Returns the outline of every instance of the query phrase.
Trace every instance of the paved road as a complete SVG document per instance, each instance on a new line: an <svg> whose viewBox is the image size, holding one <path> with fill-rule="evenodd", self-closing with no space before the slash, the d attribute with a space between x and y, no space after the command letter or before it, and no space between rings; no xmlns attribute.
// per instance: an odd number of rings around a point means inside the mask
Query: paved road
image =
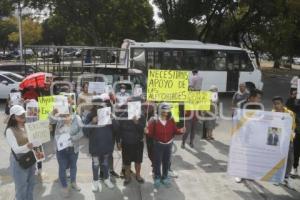
<svg viewBox="0 0 300 200"><path fill-rule="evenodd" d="M300 199L300 179L296 179L292 180L291 184L297 191L291 190L284 187L279 187L269 183L248 181L241 184L235 183L233 178L226 174L230 137L231 121L219 120L219 125L215 131L215 135L216 141L209 142L201 140L199 136L196 137L196 144L194 150L188 147L184 150L180 149L180 140L175 141L174 154L172 161L172 167L179 174L179 178L173 180L171 189L162 188L156 191L153 187L153 182L150 174L150 163L145 153L142 171L147 183L140 185L134 181L128 186L124 187L121 179L113 180L117 183L115 189L111 190L106 188L100 193L95 193L91 192L91 182L92 178L91 163L91 159L88 155L87 139L82 139L81 144L80 154L78 162L78 182L82 190L80 193L72 192L72 199L76 200L89 199L94 199L117 200L121 199L128 200L167 200L171 199L178 200L212 200L222 199L245 200L274 200L279 200ZM57 178L57 171L58 167L55 154L53 155L52 144L46 144L45 149L48 157L44 163L44 170L47 174L42 181L37 179L37 183L35 189L35 199L42 200L63 199L60 195L60 188ZM8 200L13 199L14 190L12 181L8 172L8 165L9 149L3 137L3 134L0 134L0 149L1 153L0 172L0 200ZM288 82L291 77L281 76L264 76L265 88L264 103L267 109L271 109L271 98L275 95L287 96L289 87ZM224 103L225 115L230 116L230 97L226 96L221 98ZM114 154L116 171L120 171L121 163L120 153L116 151ZM3 115L1 115L0 124L0 132L4 129L2 122Z"/></svg>

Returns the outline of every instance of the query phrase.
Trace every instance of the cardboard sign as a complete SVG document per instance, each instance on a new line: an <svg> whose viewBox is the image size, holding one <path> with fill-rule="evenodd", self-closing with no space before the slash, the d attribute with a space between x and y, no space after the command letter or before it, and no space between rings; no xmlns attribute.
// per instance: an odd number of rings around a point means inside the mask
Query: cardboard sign
<svg viewBox="0 0 300 200"><path fill-rule="evenodd" d="M91 94L95 94L93 93L100 94L105 93L106 89L106 83L104 82L89 82L88 87L88 93Z"/></svg>
<svg viewBox="0 0 300 200"><path fill-rule="evenodd" d="M104 107L106 108L102 108L97 110L98 122L98 126L103 126L107 125L112 124L111 115L111 107Z"/></svg>
<svg viewBox="0 0 300 200"><path fill-rule="evenodd" d="M128 102L128 119L130 120L134 118L135 116L138 120L140 118L141 114L141 108L142 106L140 101L136 101L132 102Z"/></svg>
<svg viewBox="0 0 300 200"><path fill-rule="evenodd" d="M50 141L50 137L49 122L48 120L45 120L41 121L37 121L29 123L25 123L25 129L27 133L29 141L32 142L37 140L38 141L41 143L46 143Z"/></svg>
<svg viewBox="0 0 300 200"><path fill-rule="evenodd" d="M188 82L189 72L187 71L164 70L163 70L148 70L147 91L147 100L150 101L167 101L169 102L184 101L187 99L188 91Z"/></svg>
<svg viewBox="0 0 300 200"><path fill-rule="evenodd" d="M185 110L189 111L190 110L197 110L206 111L210 110L212 93L209 91L189 91L188 96L188 97L185 102Z"/></svg>

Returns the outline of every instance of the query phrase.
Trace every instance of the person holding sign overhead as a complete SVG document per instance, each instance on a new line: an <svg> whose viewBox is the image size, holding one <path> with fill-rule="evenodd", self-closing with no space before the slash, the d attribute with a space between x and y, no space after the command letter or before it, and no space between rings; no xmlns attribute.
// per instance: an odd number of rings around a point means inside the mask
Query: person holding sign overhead
<svg viewBox="0 0 300 200"><path fill-rule="evenodd" d="M25 111L23 107L19 105L11 106L10 112L10 116L5 131L5 135L8 143L11 148L10 163L10 171L14 181L15 185L15 200L33 200L34 181L35 165L36 160L34 159L34 155L32 151L33 149L33 144L29 142L27 134L25 130ZM21 160L29 161L33 161L25 167L22 165Z"/></svg>
<svg viewBox="0 0 300 200"><path fill-rule="evenodd" d="M100 165L103 174L104 184L109 188L113 190L114 186L110 180L109 173L109 159L113 151L113 131L111 115L107 115L109 108L111 112L111 106L107 101L107 103L100 98L94 98L92 102L98 105L93 106L91 112L87 116L84 122L85 126L83 129L84 133L89 139L89 152L92 157L92 165L93 175L92 190L93 192L102 191L102 186L99 180L100 171Z"/></svg>
<svg viewBox="0 0 300 200"><path fill-rule="evenodd" d="M159 114L158 118L153 118L148 122L148 126L144 129L146 134L154 139L153 153L154 181L154 185L156 188L160 187L161 183L168 187L170 186L170 181L168 177L169 168L170 168L171 157L173 142L175 135L180 135L186 132L185 128L178 129L175 122L173 118L170 117L170 113L171 109L170 105L166 103L161 103L159 107ZM162 166L162 172L160 171Z"/></svg>
<svg viewBox="0 0 300 200"><path fill-rule="evenodd" d="M67 183L66 170L70 167L70 172L71 186L74 190L79 191L81 190L76 182L77 170L77 163L79 151L79 140L83 135L81 126L82 122L79 116L75 114L59 114L57 109L54 109L49 117L50 122L56 124L55 134L55 138L56 146L55 144L56 154L59 166L59 179L62 186L63 197L69 197L70 193L69 188Z"/></svg>
<svg viewBox="0 0 300 200"><path fill-rule="evenodd" d="M130 96L130 94L126 92L126 86L125 84L121 84L120 88L120 92L116 93L116 97L117 105L120 106L121 106L127 103L128 99Z"/></svg>

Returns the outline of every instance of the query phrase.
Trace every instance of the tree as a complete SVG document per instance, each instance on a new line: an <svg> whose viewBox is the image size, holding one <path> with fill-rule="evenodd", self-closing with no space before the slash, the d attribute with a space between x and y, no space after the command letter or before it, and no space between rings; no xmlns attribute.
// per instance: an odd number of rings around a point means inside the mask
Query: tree
<svg viewBox="0 0 300 200"><path fill-rule="evenodd" d="M1 0L0 3L0 20L3 17L9 16L12 12L14 10L13 3L11 0Z"/></svg>
<svg viewBox="0 0 300 200"><path fill-rule="evenodd" d="M42 38L42 27L39 23L32 20L31 18L27 17L26 18L22 20L23 28L23 41L24 45L27 45L34 44L41 40ZM9 41L10 41L14 43L18 43L19 41L19 35L18 31L14 31L16 32L13 32L8 35ZM10 20L12 24L14 24L17 28L17 19L14 17L12 17L8 20Z"/></svg>
<svg viewBox="0 0 300 200"><path fill-rule="evenodd" d="M57 25L64 24L69 35L66 41L69 39L72 41L83 41L84 44L89 45L110 46L115 45L119 45L124 38L130 38L138 40L147 40L151 35L154 29L153 12L152 6L149 4L148 0L109 0L111 1L103 0L43 0L43 5L50 7L52 11L51 18L55 16L56 20L61 20L54 23ZM27 2L29 6L42 6L39 0L32 0Z"/></svg>
<svg viewBox="0 0 300 200"><path fill-rule="evenodd" d="M10 22L12 21L8 19L2 19L4 20L0 20L0 48L2 48L5 54L5 52L10 43L8 35L18 30L14 23Z"/></svg>

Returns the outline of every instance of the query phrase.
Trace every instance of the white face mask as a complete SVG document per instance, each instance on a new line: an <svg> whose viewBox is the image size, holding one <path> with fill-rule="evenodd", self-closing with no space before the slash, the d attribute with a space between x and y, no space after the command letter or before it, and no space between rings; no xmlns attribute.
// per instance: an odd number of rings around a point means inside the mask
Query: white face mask
<svg viewBox="0 0 300 200"><path fill-rule="evenodd" d="M125 93L126 90L125 89L121 89L120 91L121 93Z"/></svg>

